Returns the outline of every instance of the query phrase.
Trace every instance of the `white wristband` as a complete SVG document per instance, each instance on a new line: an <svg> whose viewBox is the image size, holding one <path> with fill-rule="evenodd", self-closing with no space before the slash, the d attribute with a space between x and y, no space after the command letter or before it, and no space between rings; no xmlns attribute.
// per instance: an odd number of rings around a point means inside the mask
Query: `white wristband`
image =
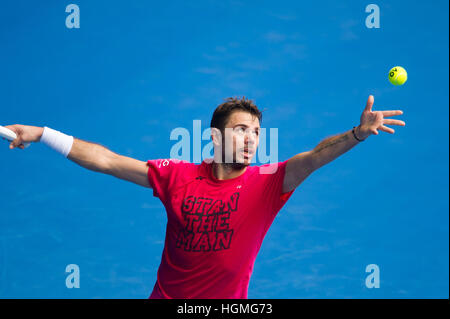
<svg viewBox="0 0 450 319"><path fill-rule="evenodd" d="M60 132L44 126L44 130L42 135L40 141L48 146L54 150L60 153L65 157L67 157L72 147L73 143L73 136L69 136Z"/></svg>

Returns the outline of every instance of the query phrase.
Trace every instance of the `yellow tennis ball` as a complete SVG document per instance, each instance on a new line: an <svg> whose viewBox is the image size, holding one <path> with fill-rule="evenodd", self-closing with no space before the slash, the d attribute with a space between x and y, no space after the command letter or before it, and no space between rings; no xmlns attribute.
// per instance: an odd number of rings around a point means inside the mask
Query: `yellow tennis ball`
<svg viewBox="0 0 450 319"><path fill-rule="evenodd" d="M407 73L405 69L403 67L399 66L394 66L389 72L388 78L390 82L394 85L399 86L404 84L407 80Z"/></svg>

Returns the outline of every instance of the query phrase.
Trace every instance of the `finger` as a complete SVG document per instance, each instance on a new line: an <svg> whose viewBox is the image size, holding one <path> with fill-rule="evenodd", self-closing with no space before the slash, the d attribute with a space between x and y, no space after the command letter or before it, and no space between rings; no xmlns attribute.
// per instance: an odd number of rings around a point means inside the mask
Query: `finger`
<svg viewBox="0 0 450 319"><path fill-rule="evenodd" d="M17 138L12 141L13 146L16 147L17 147L22 144L22 141L20 137Z"/></svg>
<svg viewBox="0 0 450 319"><path fill-rule="evenodd" d="M383 121L383 125L384 124L396 125L405 126L405 122L400 120L388 119L384 119Z"/></svg>
<svg viewBox="0 0 450 319"><path fill-rule="evenodd" d="M401 115L404 113L400 110L393 110L391 111L381 111L384 117L390 116Z"/></svg>
<svg viewBox="0 0 450 319"><path fill-rule="evenodd" d="M372 111L372 106L374 102L374 98L371 94L368 99L366 104L365 111Z"/></svg>
<svg viewBox="0 0 450 319"><path fill-rule="evenodd" d="M395 131L391 128L387 127L383 125L382 125L378 128L381 130L385 132L393 134Z"/></svg>

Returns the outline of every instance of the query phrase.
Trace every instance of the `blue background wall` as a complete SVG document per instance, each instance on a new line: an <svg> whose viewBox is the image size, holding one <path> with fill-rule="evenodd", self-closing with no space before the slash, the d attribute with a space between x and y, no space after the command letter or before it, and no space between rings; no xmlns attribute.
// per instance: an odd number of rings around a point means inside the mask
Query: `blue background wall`
<svg viewBox="0 0 450 319"><path fill-rule="evenodd" d="M279 129L279 161L313 148L324 138L347 131L357 124L369 94L375 95L374 110L402 109L406 127L393 126L395 135L379 131L336 160L313 173L297 190L276 218L262 246L249 287L249 298L448 298L449 250L449 184L448 1L376 1L381 11L381 28L368 30L365 25L367 1L174 1L162 4L156 1L132 1L120 2L79 0L81 29L68 29L65 25L67 1L17 1L0 3L0 125L20 124L50 127L76 137L104 145L117 153L143 160L168 157L174 142L168 136L175 127L192 128L194 118L202 121L202 129L207 128L214 108L229 96L247 96L265 111L262 127ZM166 219L164 208L150 190L118 179L86 170L38 143L25 150L9 150L7 142L0 141L0 298L147 298L153 287L163 248ZM406 68L410 79L401 87L393 87L387 80L388 69L399 64ZM67 264L78 264L81 272L81 289L66 289ZM377 264L380 269L380 289L368 289L365 285L367 264Z"/></svg>

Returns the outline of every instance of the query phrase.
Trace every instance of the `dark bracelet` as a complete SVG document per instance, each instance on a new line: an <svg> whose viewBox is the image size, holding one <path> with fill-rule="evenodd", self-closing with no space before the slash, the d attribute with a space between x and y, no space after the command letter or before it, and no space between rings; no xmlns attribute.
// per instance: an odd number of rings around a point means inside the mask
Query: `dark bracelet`
<svg viewBox="0 0 450 319"><path fill-rule="evenodd" d="M355 127L353 127L352 132L355 138L359 141L364 141L365 139L362 140L357 137L355 133Z"/></svg>

